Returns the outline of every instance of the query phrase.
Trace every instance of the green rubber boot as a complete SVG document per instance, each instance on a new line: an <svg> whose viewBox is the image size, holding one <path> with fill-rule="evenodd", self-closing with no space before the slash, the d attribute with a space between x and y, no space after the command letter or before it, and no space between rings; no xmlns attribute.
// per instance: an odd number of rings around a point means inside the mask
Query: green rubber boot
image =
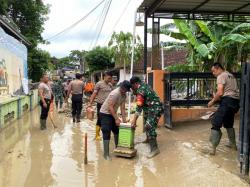
<svg viewBox="0 0 250 187"><path fill-rule="evenodd" d="M216 151L216 147L219 145L222 134L220 130L219 131L212 129L211 132L210 137L210 141L212 145L212 148L210 152L210 155L215 155Z"/></svg>
<svg viewBox="0 0 250 187"><path fill-rule="evenodd" d="M226 129L227 131L228 138L229 140L229 144L227 145L226 146L235 150L237 150L236 142L235 137L235 132L234 128L228 128Z"/></svg>
<svg viewBox="0 0 250 187"><path fill-rule="evenodd" d="M46 119L40 119L40 128L41 130L45 130L46 128Z"/></svg>
<svg viewBox="0 0 250 187"><path fill-rule="evenodd" d="M160 153L160 150L159 150L156 138L150 138L149 141L150 148L150 152L147 157L148 158L152 158Z"/></svg>
<svg viewBox="0 0 250 187"><path fill-rule="evenodd" d="M104 152L104 159L107 160L111 160L111 158L109 154L109 144L110 140L103 140Z"/></svg>

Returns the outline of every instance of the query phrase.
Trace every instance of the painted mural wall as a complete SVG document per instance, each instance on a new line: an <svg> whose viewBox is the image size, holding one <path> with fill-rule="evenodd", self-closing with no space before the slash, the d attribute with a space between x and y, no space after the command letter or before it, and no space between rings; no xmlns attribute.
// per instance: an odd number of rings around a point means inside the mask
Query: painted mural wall
<svg viewBox="0 0 250 187"><path fill-rule="evenodd" d="M21 43L17 40L11 36L5 33L5 32L0 26L0 95L13 94L19 94L23 92L27 94L28 92L28 82L27 61L27 50L26 46Z"/></svg>

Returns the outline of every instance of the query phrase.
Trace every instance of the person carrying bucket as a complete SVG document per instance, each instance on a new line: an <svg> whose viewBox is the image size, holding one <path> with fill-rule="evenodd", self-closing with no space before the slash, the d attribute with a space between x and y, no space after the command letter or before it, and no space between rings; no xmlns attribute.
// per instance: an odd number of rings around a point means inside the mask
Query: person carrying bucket
<svg viewBox="0 0 250 187"><path fill-rule="evenodd" d="M92 104L96 98L97 106L97 118L96 129L96 133L95 140L100 140L100 132L101 126L99 116L100 109L105 100L108 96L112 90L113 88L111 84L112 78L112 74L109 72L105 72L104 75L104 80L100 81L95 85L93 94L91 95L89 104L88 104L87 108L92 107Z"/></svg>

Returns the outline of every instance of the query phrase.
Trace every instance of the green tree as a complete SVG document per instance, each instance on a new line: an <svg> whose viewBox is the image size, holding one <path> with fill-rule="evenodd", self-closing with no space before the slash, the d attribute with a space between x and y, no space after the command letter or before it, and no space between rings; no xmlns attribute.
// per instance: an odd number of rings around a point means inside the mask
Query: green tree
<svg viewBox="0 0 250 187"><path fill-rule="evenodd" d="M31 42L31 46L28 46L28 68L29 66L28 73L30 78L36 81L39 80L38 76L39 76L50 68L54 68L53 67L48 59L50 58L48 53L44 51L37 48L38 43L45 43L45 41L42 37L42 33L44 29L43 25L47 19L47 15L49 11L49 6L44 4L42 0L0 0L0 14L5 16L11 20L20 30L23 35Z"/></svg>
<svg viewBox="0 0 250 187"><path fill-rule="evenodd" d="M40 49L32 48L34 49L29 49L31 50L28 56L28 62L29 60L28 67L29 71L28 72L29 77L32 77L32 80L37 82L40 81L42 74L49 70L53 70L54 69L54 65L51 62L51 58L49 53Z"/></svg>
<svg viewBox="0 0 250 187"><path fill-rule="evenodd" d="M86 70L85 56L87 53L87 51L72 50L70 53L69 58L71 59L72 63L76 65L80 65L80 69L81 73L85 72Z"/></svg>
<svg viewBox="0 0 250 187"><path fill-rule="evenodd" d="M168 35L173 38L178 39L185 40L187 43L179 45L188 51L187 62L186 66L190 66L191 70L198 71L207 71L210 69L212 62L219 61L226 66L228 70L235 71L238 69L240 60L244 57L246 58L246 54L250 52L249 47L249 42L250 24L246 23L241 24L239 23L208 22L198 20L196 21L174 20L174 23L177 29L172 29L174 24L168 24L162 27L161 28L161 33ZM177 66L172 69L176 69Z"/></svg>
<svg viewBox="0 0 250 187"><path fill-rule="evenodd" d="M114 67L114 63L112 61L112 55L110 50L106 47L101 47L99 46L90 51L86 54L85 59L88 65L89 71L92 72L98 70L103 70L107 69L112 68Z"/></svg>
<svg viewBox="0 0 250 187"><path fill-rule="evenodd" d="M118 33L114 32L112 35L108 45L112 52L112 54L114 58L116 66L123 66L125 71L126 71L126 66L130 64L131 60L132 52L133 39L133 35L130 33L125 33L121 31L122 32ZM134 62L137 63L142 58L143 46L142 44L139 36L137 36L135 37L134 56Z"/></svg>

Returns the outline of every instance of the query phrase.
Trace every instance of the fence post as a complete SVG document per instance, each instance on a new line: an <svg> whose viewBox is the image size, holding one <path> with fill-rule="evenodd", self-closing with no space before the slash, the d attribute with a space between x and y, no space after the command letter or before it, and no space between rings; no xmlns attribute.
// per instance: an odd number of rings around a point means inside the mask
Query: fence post
<svg viewBox="0 0 250 187"><path fill-rule="evenodd" d="M250 141L250 108L249 110L250 104L250 62L243 62L242 65L241 85L240 106L240 124L239 145L239 152L240 166L240 170L241 174L246 175L250 174L249 173L249 153L250 145L249 147Z"/></svg>

